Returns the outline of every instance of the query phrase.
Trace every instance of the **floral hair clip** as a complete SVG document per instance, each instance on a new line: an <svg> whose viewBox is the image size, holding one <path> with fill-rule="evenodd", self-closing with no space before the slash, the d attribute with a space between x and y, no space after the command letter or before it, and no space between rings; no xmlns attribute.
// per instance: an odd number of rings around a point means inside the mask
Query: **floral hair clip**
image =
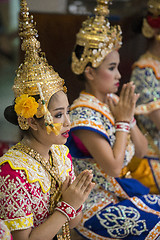
<svg viewBox="0 0 160 240"><path fill-rule="evenodd" d="M30 118L34 116L37 112L38 107L38 103L36 101L34 97L28 96L28 94L25 94L21 95L22 96L16 98L15 103L15 111L19 117L20 116L26 118Z"/></svg>

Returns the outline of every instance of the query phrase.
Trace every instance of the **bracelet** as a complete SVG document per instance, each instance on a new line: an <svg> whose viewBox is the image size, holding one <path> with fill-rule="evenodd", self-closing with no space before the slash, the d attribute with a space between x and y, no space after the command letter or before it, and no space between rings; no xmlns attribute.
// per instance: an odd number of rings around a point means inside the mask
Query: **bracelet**
<svg viewBox="0 0 160 240"><path fill-rule="evenodd" d="M117 131L121 131L129 133L130 131L130 124L126 122L116 122L115 125L115 130Z"/></svg>
<svg viewBox="0 0 160 240"><path fill-rule="evenodd" d="M83 203L80 207L80 209L79 207L76 211L76 216L78 216L82 210L83 208Z"/></svg>
<svg viewBox="0 0 160 240"><path fill-rule="evenodd" d="M67 203L63 201L60 202L59 201L55 209L55 210L59 211L65 215L69 221L75 218L76 216L76 210L71 206Z"/></svg>
<svg viewBox="0 0 160 240"><path fill-rule="evenodd" d="M130 122L130 129L134 127L136 124L136 118L135 120L134 116Z"/></svg>
<svg viewBox="0 0 160 240"><path fill-rule="evenodd" d="M125 121L121 120L122 121L115 121L115 123L121 123L119 122L125 123L129 123L127 124L131 123L129 121Z"/></svg>

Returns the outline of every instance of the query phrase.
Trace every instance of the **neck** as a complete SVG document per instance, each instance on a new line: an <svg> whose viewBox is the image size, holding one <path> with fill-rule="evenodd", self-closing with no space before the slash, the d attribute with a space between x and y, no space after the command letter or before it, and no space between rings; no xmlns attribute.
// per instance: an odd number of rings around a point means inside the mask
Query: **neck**
<svg viewBox="0 0 160 240"><path fill-rule="evenodd" d="M29 135L23 137L25 138L22 139L22 143L26 145L37 152L44 158L47 160L49 160L49 150L51 146L47 146L43 144L35 138L32 136L27 136Z"/></svg>
<svg viewBox="0 0 160 240"><path fill-rule="evenodd" d="M149 52L154 55L154 56L159 58L160 54L160 41L155 40L151 47L149 48Z"/></svg>
<svg viewBox="0 0 160 240"><path fill-rule="evenodd" d="M100 101L104 103L106 103L106 98L107 100L106 96L107 98L107 93L105 93L105 94L97 90L96 88L92 87L88 84L86 84L85 91L90 94L94 96Z"/></svg>

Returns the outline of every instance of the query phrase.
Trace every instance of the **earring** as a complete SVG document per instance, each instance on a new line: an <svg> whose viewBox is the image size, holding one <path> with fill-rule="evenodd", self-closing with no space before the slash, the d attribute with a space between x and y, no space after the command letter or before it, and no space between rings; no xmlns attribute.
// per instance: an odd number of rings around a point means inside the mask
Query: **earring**
<svg viewBox="0 0 160 240"><path fill-rule="evenodd" d="M144 19L143 22L142 32L144 36L148 38L152 38L154 35L154 31L150 25L148 23L146 19Z"/></svg>
<svg viewBox="0 0 160 240"><path fill-rule="evenodd" d="M29 129L29 125L27 119L21 116L18 116L18 123L21 129L24 130L28 130Z"/></svg>

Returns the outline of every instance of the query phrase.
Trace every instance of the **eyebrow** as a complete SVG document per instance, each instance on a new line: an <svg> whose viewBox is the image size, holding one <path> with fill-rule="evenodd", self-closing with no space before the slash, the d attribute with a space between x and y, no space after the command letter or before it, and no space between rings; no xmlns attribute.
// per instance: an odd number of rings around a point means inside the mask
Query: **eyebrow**
<svg viewBox="0 0 160 240"><path fill-rule="evenodd" d="M59 108L53 109L53 111L62 110L65 108L61 107Z"/></svg>
<svg viewBox="0 0 160 240"><path fill-rule="evenodd" d="M64 107L58 107L60 108L53 109L53 111L64 110ZM69 104L67 108L70 108L70 106Z"/></svg>
<svg viewBox="0 0 160 240"><path fill-rule="evenodd" d="M108 65L117 65L115 64L117 63L113 62Z"/></svg>

